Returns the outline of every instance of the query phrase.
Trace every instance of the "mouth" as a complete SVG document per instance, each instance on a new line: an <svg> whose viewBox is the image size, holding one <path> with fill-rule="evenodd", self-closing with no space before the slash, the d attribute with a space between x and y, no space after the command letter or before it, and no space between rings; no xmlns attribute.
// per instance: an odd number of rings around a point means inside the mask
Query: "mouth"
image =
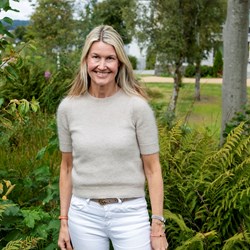
<svg viewBox="0 0 250 250"><path fill-rule="evenodd" d="M100 77L104 77L111 73L110 71L94 71L95 74Z"/></svg>

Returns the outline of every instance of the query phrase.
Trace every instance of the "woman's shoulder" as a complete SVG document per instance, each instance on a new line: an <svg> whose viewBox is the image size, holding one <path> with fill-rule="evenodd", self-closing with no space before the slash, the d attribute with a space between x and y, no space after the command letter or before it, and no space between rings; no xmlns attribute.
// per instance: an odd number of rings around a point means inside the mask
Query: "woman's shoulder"
<svg viewBox="0 0 250 250"><path fill-rule="evenodd" d="M131 102L133 107L136 108L148 108L149 106L149 105L148 101L144 98L140 96L134 95L132 96L131 97Z"/></svg>
<svg viewBox="0 0 250 250"><path fill-rule="evenodd" d="M67 96L63 98L60 103L58 107L58 111L65 112L70 109L71 109L71 108L77 100L78 98L79 100L79 97L71 96Z"/></svg>

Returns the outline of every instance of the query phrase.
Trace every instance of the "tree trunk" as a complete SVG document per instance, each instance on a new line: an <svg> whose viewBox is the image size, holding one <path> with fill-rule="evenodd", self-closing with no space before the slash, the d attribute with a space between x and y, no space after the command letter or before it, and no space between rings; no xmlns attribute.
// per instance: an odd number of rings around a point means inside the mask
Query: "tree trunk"
<svg viewBox="0 0 250 250"><path fill-rule="evenodd" d="M228 0L227 17L223 32L223 40L224 60L223 73L222 96L222 114L221 137L221 144L224 140L223 137L223 132L227 124L232 118L236 112L242 111L243 106L246 104L247 100L247 83L246 85L247 78L248 44L247 39L248 41L249 13L249 0Z"/></svg>
<svg viewBox="0 0 250 250"><path fill-rule="evenodd" d="M196 72L195 79L195 99L196 101L200 101L201 100L200 95L200 86L201 70L201 63L198 59L196 62L196 66L195 71Z"/></svg>
<svg viewBox="0 0 250 250"><path fill-rule="evenodd" d="M172 113L173 114L175 113L177 102L179 94L179 90L182 82L182 74L181 69L182 63L180 62L178 63L176 63L174 75L174 86L172 95L170 103L168 107L168 111Z"/></svg>

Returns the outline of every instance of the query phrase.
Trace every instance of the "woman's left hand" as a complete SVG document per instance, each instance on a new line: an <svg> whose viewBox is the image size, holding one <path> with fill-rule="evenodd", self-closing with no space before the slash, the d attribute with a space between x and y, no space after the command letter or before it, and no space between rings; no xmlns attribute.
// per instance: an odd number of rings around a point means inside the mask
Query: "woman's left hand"
<svg viewBox="0 0 250 250"><path fill-rule="evenodd" d="M151 237L151 242L152 250L164 250L168 249L168 243L166 237Z"/></svg>
<svg viewBox="0 0 250 250"><path fill-rule="evenodd" d="M152 220L151 230L151 234L150 239L151 237L151 242L152 250L164 250L168 249L168 243L164 232L165 228L165 225L157 220L152 219L154 220Z"/></svg>

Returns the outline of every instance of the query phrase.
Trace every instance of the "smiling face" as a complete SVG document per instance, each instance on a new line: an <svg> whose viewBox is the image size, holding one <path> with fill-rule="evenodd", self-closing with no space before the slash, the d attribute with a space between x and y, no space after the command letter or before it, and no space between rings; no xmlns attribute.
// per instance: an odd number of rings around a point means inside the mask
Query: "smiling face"
<svg viewBox="0 0 250 250"><path fill-rule="evenodd" d="M115 82L115 78L118 72L119 62L116 52L113 46L109 44L105 43L101 41L97 41L99 42L94 42L91 46L88 54L86 62L87 62L87 70L91 80L91 84L90 82L91 87L112 87L116 84Z"/></svg>

